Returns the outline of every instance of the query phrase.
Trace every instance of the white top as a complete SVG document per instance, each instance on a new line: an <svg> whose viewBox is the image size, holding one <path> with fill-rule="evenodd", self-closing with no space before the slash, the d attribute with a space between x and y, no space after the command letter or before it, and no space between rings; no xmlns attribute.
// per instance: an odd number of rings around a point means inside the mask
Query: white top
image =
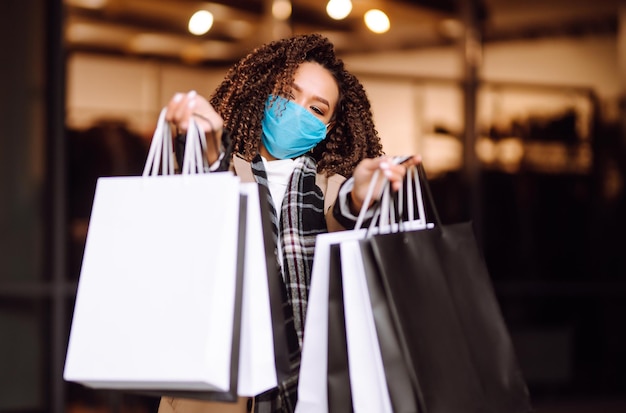
<svg viewBox="0 0 626 413"><path fill-rule="evenodd" d="M282 204L290 177L295 167L295 160L289 159L268 161L263 157L261 157L267 174L269 190L275 207L278 222L280 222L282 208ZM282 268L282 259L283 259L281 243L281 235L279 230L277 244L279 263Z"/></svg>
<svg viewBox="0 0 626 413"><path fill-rule="evenodd" d="M289 179L295 168L295 161L292 159L288 159L268 161L263 157L262 158L267 175L269 188L276 211L278 220L280 221L281 212L281 208L289 180Z"/></svg>

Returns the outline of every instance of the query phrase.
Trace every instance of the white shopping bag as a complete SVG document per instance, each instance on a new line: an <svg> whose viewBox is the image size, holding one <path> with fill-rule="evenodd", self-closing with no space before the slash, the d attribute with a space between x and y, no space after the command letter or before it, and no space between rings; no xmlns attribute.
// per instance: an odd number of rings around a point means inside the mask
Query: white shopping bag
<svg viewBox="0 0 626 413"><path fill-rule="evenodd" d="M277 386L278 382L277 376L272 319L272 306L270 300L270 288L268 284L268 277L281 277L276 268L272 268L273 262L268 262L261 213L261 206L259 196L259 186L255 183L242 183L241 190L247 197L246 239L245 252L241 342L239 366L238 395L243 396L254 396ZM282 304L279 296L275 296L274 306L274 312L280 312ZM274 247L270 245L272 255Z"/></svg>
<svg viewBox="0 0 626 413"><path fill-rule="evenodd" d="M296 406L296 413L328 413L328 375L329 283L330 253L331 245L337 244L343 241L364 239L368 231L361 228L364 219L366 215L366 207L360 211L355 230L343 231L321 234L316 237L314 260L312 268L307 313L305 324L304 339L302 347L300 371L298 386L298 402ZM368 205L373 193L378 173L375 173L363 205Z"/></svg>
<svg viewBox="0 0 626 413"><path fill-rule="evenodd" d="M390 220L391 212L388 207L374 213L373 224L367 229L361 229L366 210L360 211L355 230L317 235L302 353L298 392L299 396L296 413L328 413L328 317L330 246L338 243L341 253L341 266L343 293L343 304L352 407L355 412L394 412L392 396L395 390L388 388L386 373L400 374L402 369L397 366L398 343L387 340L381 345L375 323L373 310L380 303L372 303L362 259L359 241L375 233L397 231L399 227L423 230L427 225L423 213L423 204L418 193L416 217L413 204L409 204L408 219L401 223ZM363 205L368 205L377 179L375 174ZM388 185L383 195L383 205L388 205L390 195ZM410 199L414 199L412 183L408 189ZM394 162L400 162L403 158L397 158ZM389 354L383 354L383 347Z"/></svg>
<svg viewBox="0 0 626 413"><path fill-rule="evenodd" d="M284 346L284 333L274 327L283 326L282 301L275 283L280 276L273 257L274 249L261 215L260 188L257 184L241 184L238 178L227 172L204 174L200 144L188 134L182 175L173 175L170 134L162 112L152 143L143 177L100 178L97 185L72 324L64 374L64 379L97 388L136 390L144 393L201 399L234 400L237 394L244 396L256 395L276 386L281 373L289 368L275 350Z"/></svg>
<svg viewBox="0 0 626 413"><path fill-rule="evenodd" d="M360 239L365 236L365 229L356 231L343 231L317 235L316 241L309 294L303 346L302 347L300 373L298 387L298 402L296 408L296 413L323 413L328 412L328 391L327 387L328 357L328 307L330 246L345 240Z"/></svg>
<svg viewBox="0 0 626 413"><path fill-rule="evenodd" d="M229 172L203 175L99 178L97 185L78 287L64 374L64 379L99 388L204 390L228 391L230 386L231 356L235 302L239 215L239 180Z"/></svg>
<svg viewBox="0 0 626 413"><path fill-rule="evenodd" d="M362 259L358 240L345 240L340 243L344 310L350 381L350 385L354 412L372 412L389 413L393 412L375 323Z"/></svg>

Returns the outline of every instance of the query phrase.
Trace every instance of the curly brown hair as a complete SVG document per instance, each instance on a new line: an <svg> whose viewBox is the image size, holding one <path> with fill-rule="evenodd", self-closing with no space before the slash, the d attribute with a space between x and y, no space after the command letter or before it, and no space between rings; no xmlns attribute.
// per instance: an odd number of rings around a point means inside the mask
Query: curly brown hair
<svg viewBox="0 0 626 413"><path fill-rule="evenodd" d="M263 117L265 104L270 94L286 96L291 90L294 74L299 65L305 61L318 63L327 69L335 78L339 89L339 98L333 118L335 124L324 139L310 152L317 161L318 172L328 175L337 173L347 177L351 176L356 165L364 158L376 157L383 154L380 139L373 123L370 103L363 87L356 77L345 70L343 61L335 55L334 47L328 39L318 34L308 34L275 41L257 48L229 69L223 81L217 88L211 97L210 102L224 119L224 127L230 131L233 142L233 151L250 160L257 154L261 135L261 121Z"/></svg>

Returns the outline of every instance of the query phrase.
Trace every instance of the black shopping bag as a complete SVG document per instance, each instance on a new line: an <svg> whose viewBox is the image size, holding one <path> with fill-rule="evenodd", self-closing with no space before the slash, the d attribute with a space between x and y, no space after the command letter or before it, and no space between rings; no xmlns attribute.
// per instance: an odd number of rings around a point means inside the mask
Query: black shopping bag
<svg viewBox="0 0 626 413"><path fill-rule="evenodd" d="M484 260L478 248L471 224L441 225L423 170L420 165L421 180L429 200L436 223L434 228L414 231L378 234L360 242L367 274L379 277L409 370L413 389L419 401L421 413L512 413L532 411L527 387L517 363L515 352L498 304ZM394 378L388 376L388 385L392 389Z"/></svg>

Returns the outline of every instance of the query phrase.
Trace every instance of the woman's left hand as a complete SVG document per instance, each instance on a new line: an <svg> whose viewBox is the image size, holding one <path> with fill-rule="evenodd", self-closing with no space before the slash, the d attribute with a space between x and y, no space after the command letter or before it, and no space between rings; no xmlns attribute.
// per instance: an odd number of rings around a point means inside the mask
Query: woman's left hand
<svg viewBox="0 0 626 413"><path fill-rule="evenodd" d="M379 174L378 183L373 193L378 194L385 179L389 180L394 191L398 191L400 189L408 167L419 164L422 160L418 154L399 164L394 164L391 158L386 156L375 158L367 158L362 160L357 166L353 174L354 180L354 186L350 195L353 213L358 214L363 205L370 183L375 171L379 170L383 173ZM372 203L377 199L372 199Z"/></svg>

